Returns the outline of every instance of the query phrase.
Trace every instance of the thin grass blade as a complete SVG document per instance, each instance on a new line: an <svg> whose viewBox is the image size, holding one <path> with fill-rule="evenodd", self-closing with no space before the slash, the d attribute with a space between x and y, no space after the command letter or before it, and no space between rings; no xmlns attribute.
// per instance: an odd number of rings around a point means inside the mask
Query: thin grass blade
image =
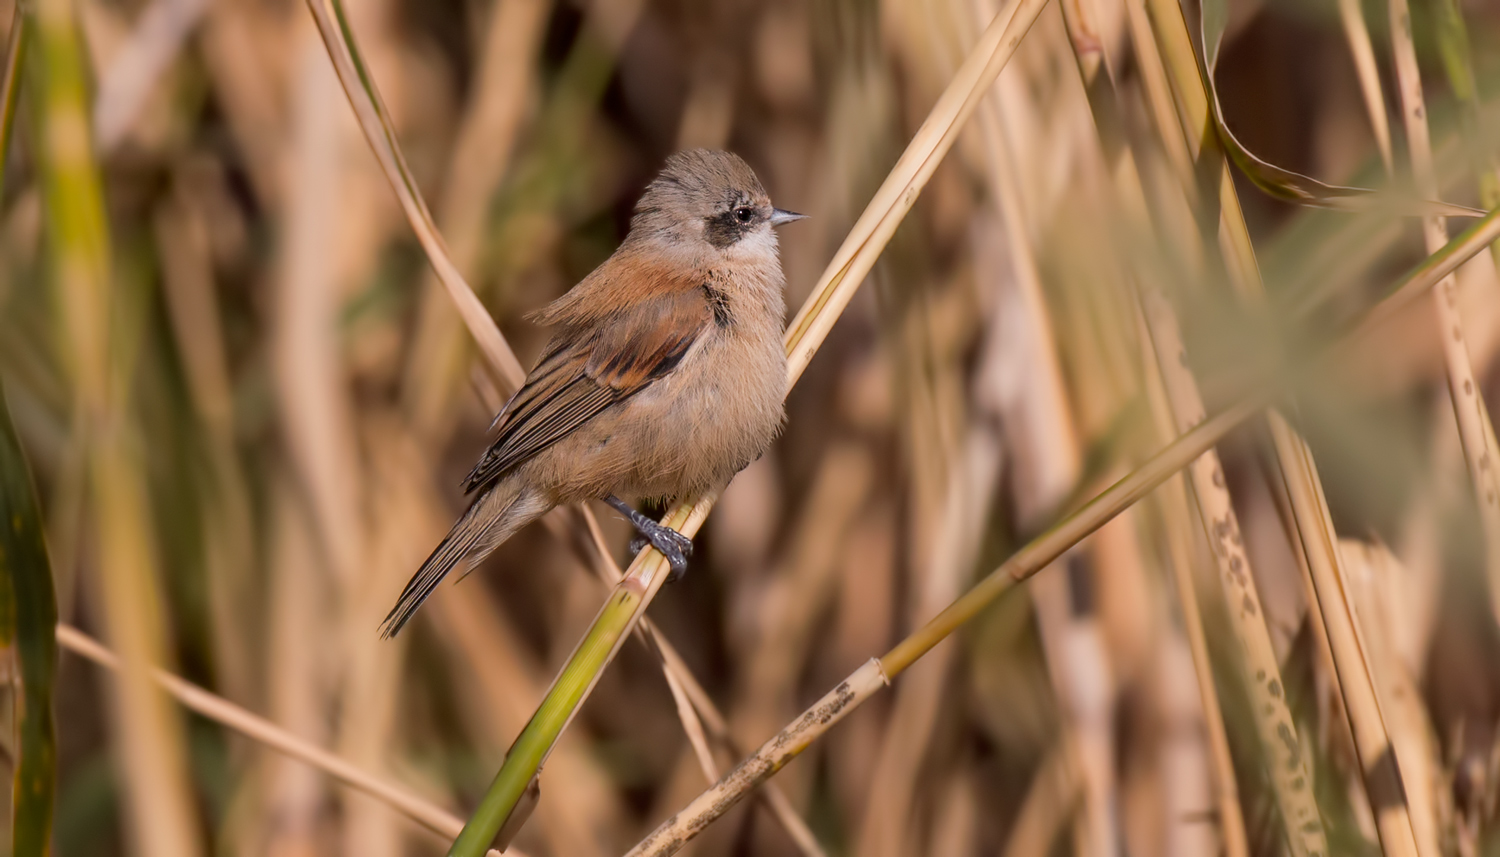
<svg viewBox="0 0 1500 857"><path fill-rule="evenodd" d="M52 574L45 542L43 523L27 462L9 417L2 386L0 389L0 615L0 648L13 650L19 663L20 691L15 695L17 751L13 783L12 854L16 857L44 857L50 850L56 782L57 750L53 709L53 691L58 652L52 630L58 617Z"/></svg>

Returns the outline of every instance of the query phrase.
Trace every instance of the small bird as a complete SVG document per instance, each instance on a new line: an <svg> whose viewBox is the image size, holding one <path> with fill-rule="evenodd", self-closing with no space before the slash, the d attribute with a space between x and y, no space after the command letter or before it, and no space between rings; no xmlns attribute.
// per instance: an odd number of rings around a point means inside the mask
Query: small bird
<svg viewBox="0 0 1500 857"><path fill-rule="evenodd" d="M605 262L559 299L532 315L534 320L556 329L527 379L494 419L494 440L464 482L471 505L411 579L382 625L382 637L396 635L444 577L462 562L470 569L524 526L559 505L600 498L625 515L644 538L668 559L673 580L684 574L692 540L631 508L621 497L682 499L722 485L766 450L783 423L787 368L782 343L785 285L774 227L805 217L773 206L752 169L735 154L700 149L673 154L636 204L627 238Z"/></svg>

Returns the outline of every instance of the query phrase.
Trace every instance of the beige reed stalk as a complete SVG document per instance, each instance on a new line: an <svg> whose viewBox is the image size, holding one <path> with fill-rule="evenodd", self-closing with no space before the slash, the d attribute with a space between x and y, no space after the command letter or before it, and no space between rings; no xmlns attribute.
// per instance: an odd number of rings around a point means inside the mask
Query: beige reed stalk
<svg viewBox="0 0 1500 857"><path fill-rule="evenodd" d="M1211 450L1191 466L1187 473L1198 514L1215 562L1216 573L1242 661L1239 675L1249 699L1259 740L1294 855L1327 855L1327 842L1313 791L1310 771L1288 706L1279 667L1250 562L1217 452ZM1204 418L1203 403L1196 382L1185 365L1186 353L1173 309L1158 292L1143 288L1141 295L1142 309L1176 431L1185 432ZM1186 611L1194 595L1190 591L1180 594Z"/></svg>
<svg viewBox="0 0 1500 857"><path fill-rule="evenodd" d="M1274 409L1267 415L1277 459L1293 513L1293 545L1305 559L1304 569L1310 576L1313 603L1309 604L1309 620L1322 622L1361 767L1365 787L1386 857L1415 857L1418 853L1412 820L1372 676L1348 601L1337 543L1316 469L1305 443ZM1181 8L1160 0L1151 0L1156 36L1164 44L1173 83L1183 109L1182 133L1191 141L1214 121L1208 111L1209 95L1195 59L1190 66L1181 61L1193 53ZM1208 136L1199 157L1212 157L1220 176L1220 241L1231 279L1248 307L1264 306L1264 288L1226 159ZM1179 176L1184 186L1194 182L1193 175ZM1295 824L1288 819L1289 834ZM1174 129L1162 128L1164 136Z"/></svg>
<svg viewBox="0 0 1500 857"><path fill-rule="evenodd" d="M1424 853L1441 853L1439 818L1443 818L1444 787L1440 748L1424 703L1415 668L1404 656L1403 644L1415 636L1418 609L1410 600L1402 598L1403 585L1412 575L1384 545L1343 538L1339 545L1359 627L1373 670L1381 703L1400 764L1420 850Z"/></svg>
<svg viewBox="0 0 1500 857"><path fill-rule="evenodd" d="M998 420L1016 457L1011 496L1019 525L1031 533L1064 505L1083 471L1082 449L1098 438L1099 425L1089 426L1087 406L1077 412L1069 398L1055 332L1028 223L1046 221L1046 209L1058 202L1023 193L1021 176L1044 170L1042 162L1056 146L1073 149L1075 165L1089 150L1075 142L1087 126L1074 124L1066 136L1036 132L1045 124L1030 91L1056 114L1081 115L1086 106L1081 99L1061 101L1068 88L1021 77L1022 65L1000 79L980 107L979 120L987 154L985 164L994 198L1004 217L1013 268L1010 324L1026 333L1007 335L1006 352L993 357L1024 367L1023 378L998 405ZM1030 589L1048 673L1060 716L1060 743L1080 785L1079 805L1072 821L1075 852L1088 857L1109 857L1118 853L1121 829L1115 722L1121 652L1109 652L1101 610L1076 611L1076 586L1092 587L1116 565L1139 561L1138 549L1106 550L1098 540L1061 561L1086 563L1091 581L1082 583L1063 573L1048 575ZM1092 379L1092 391L1086 383L1077 400L1118 406L1122 387L1108 382L1112 360L1104 355L1112 337L1100 337L1103 342L1074 356L1076 376ZM1030 38L1031 56L1065 56L1072 53L1059 20L1043 20ZM1122 519L1114 533L1134 543L1132 522ZM1047 139L1049 145L1027 149L1009 136L1031 140ZM999 391L982 391L979 398L1001 399ZM1099 488L1111 481L1108 471L1095 479ZM943 604L931 604L927 615L935 615Z"/></svg>
<svg viewBox="0 0 1500 857"><path fill-rule="evenodd" d="M1283 697L1270 693L1271 681L1280 683L1279 668L1262 611L1246 611L1247 597L1259 601L1247 557L1237 544L1233 553L1214 542L1218 521L1239 528L1224 488L1217 452L1212 451L1185 476L1194 484L1194 508L1215 562L1220 587L1245 662L1239 672L1250 697L1258 702L1256 720L1262 747L1287 749L1280 727L1296 728ZM1158 494L1167 553L1195 672L1209 745L1220 831L1228 857L1245 857L1249 852L1233 764L1192 579L1193 541L1185 529L1189 504L1182 479L1175 479ZM1157 372L1146 371L1145 386L1159 396L1158 427L1165 440L1186 429L1204 409L1196 384L1181 358L1180 335L1173 310L1154 291L1139 295L1146 365L1157 365ZM1135 158L1124 137L1117 112L1122 104L1115 78L1118 61L1105 46L1102 66L1078 54L1078 64L1095 118L1103 153L1112 174L1117 205L1128 224L1149 223ZM1302 754L1292 753L1287 764L1271 764L1273 784L1283 816L1317 818L1317 803L1306 785L1309 774ZM1171 124L1170 92L1152 43L1138 54L1149 99L1158 118ZM1309 830L1289 838L1309 851L1327 846L1320 833ZM1075 45L1083 44L1081 11L1064 16ZM1167 138L1179 143L1181 163L1187 163L1185 141L1175 133ZM1131 17L1139 35L1142 14ZM1154 320L1146 308L1156 308Z"/></svg>
<svg viewBox="0 0 1500 857"><path fill-rule="evenodd" d="M1367 23L1360 0L1338 0L1341 25L1349 44L1367 113L1382 161L1388 174L1394 167L1389 119L1385 106L1385 97Z"/></svg>
<svg viewBox="0 0 1500 857"><path fill-rule="evenodd" d="M1457 277L1449 276L1433 291L1432 296L1453 408L1482 523L1493 615L1500 621L1500 471L1500 457L1493 428L1464 340L1462 319L1458 309ZM1390 0L1389 11L1393 54L1399 95L1417 193L1435 200L1438 191L1421 78L1412 36L1411 18L1407 0ZM1448 242L1446 219L1436 216L1423 217L1423 238L1429 254Z"/></svg>

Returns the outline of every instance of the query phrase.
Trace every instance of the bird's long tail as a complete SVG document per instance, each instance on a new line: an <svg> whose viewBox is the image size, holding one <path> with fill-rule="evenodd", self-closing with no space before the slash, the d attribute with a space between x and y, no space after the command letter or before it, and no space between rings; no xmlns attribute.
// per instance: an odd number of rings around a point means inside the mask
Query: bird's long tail
<svg viewBox="0 0 1500 857"><path fill-rule="evenodd" d="M553 505L539 494L518 484L518 480L502 480L476 498L407 584L395 605L382 623L381 636L387 639L395 636L448 574L462 562L472 569L498 546L527 524L549 511Z"/></svg>

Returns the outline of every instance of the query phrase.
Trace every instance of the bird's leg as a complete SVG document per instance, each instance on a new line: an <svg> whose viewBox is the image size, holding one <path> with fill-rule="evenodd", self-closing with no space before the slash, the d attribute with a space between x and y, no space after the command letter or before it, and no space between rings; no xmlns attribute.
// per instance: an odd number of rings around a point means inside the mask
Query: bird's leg
<svg viewBox="0 0 1500 857"><path fill-rule="evenodd" d="M667 559L671 570L667 582L674 582L684 577L687 567L687 557L692 554L693 544L689 537L669 527L663 525L634 509L614 495L605 496L604 501L627 517L642 538L631 542L631 552L638 552L647 541Z"/></svg>

